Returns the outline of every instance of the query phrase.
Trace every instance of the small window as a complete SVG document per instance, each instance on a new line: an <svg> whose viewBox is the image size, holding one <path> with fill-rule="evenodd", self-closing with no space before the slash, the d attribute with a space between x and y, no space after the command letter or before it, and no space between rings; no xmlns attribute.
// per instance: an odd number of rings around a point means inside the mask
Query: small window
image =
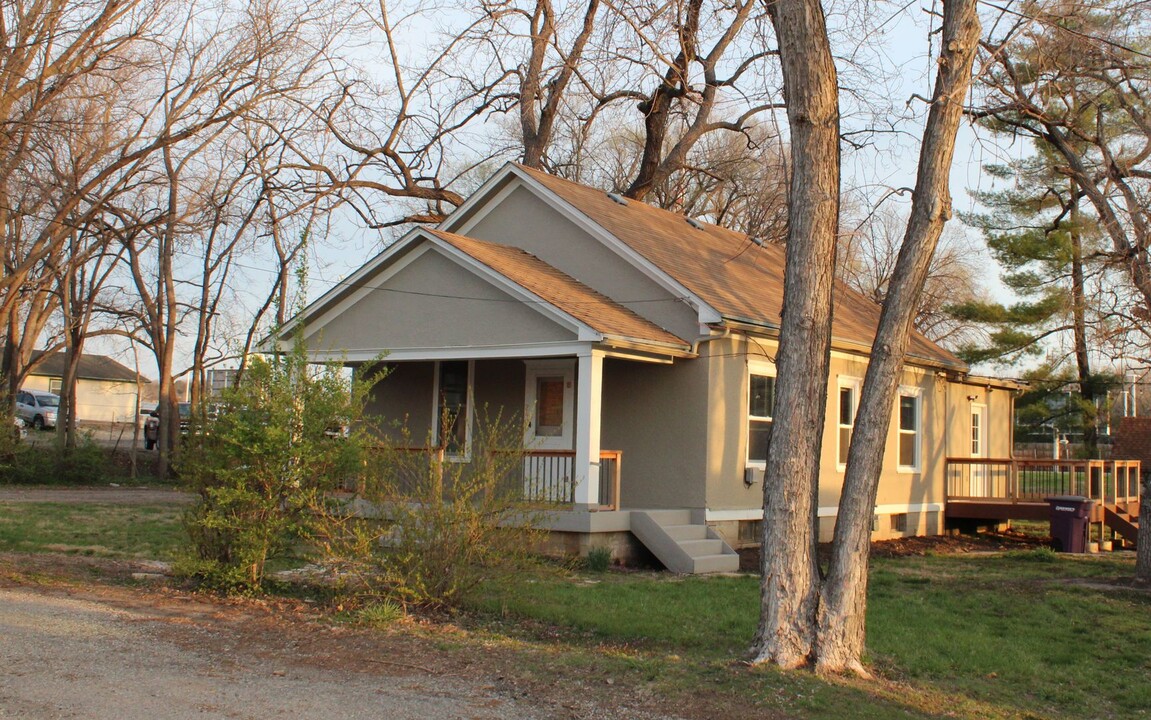
<svg viewBox="0 0 1151 720"><path fill-rule="evenodd" d="M749 463L761 464L766 462L771 436L774 399L774 376L753 372L749 376L748 411L748 452L747 459Z"/></svg>
<svg viewBox="0 0 1151 720"><path fill-rule="evenodd" d="M890 517L890 528L891 532L902 533L907 533L907 513L891 514Z"/></svg>
<svg viewBox="0 0 1151 720"><path fill-rule="evenodd" d="M918 470L920 465L921 403L921 398L916 388L901 389L899 397L898 414L898 465L901 470Z"/></svg>
<svg viewBox="0 0 1151 720"><path fill-rule="evenodd" d="M838 386L839 390L838 394L837 439L838 448L837 461L841 469L846 466L854 425L857 408L859 389L860 385L858 379L841 379Z"/></svg>
<svg viewBox="0 0 1151 720"><path fill-rule="evenodd" d="M62 379L58 378L51 378L49 381L49 392L59 395L61 393L62 385Z"/></svg>

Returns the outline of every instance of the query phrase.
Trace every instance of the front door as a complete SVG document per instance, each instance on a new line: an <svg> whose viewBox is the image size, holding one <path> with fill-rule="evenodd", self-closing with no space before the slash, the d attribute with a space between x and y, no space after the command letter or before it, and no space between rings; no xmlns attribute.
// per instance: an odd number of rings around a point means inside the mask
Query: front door
<svg viewBox="0 0 1151 720"><path fill-rule="evenodd" d="M530 499L549 502L571 502L573 498L575 374L574 361L527 361L525 399L525 452L523 472L525 495Z"/></svg>
<svg viewBox="0 0 1151 720"><path fill-rule="evenodd" d="M986 405L972 405L971 409L970 432L970 458L985 458L987 430L986 425ZM991 497L991 477L987 467L982 464L971 464L971 497Z"/></svg>
<svg viewBox="0 0 1151 720"><path fill-rule="evenodd" d="M573 450L575 370L573 361L530 361L527 366L525 394L525 447L528 451L541 450Z"/></svg>

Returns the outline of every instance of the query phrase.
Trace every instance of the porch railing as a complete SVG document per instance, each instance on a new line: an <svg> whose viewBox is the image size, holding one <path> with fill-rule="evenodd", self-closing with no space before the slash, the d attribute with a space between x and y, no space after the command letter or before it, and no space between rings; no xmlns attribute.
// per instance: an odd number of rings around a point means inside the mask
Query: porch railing
<svg viewBox="0 0 1151 720"><path fill-rule="evenodd" d="M504 491L521 495L526 500L537 503L560 505L575 504L574 464L576 452L542 450L514 451L495 451L488 457L520 457L521 461L499 468L500 484ZM429 478L437 476L437 467L442 469L445 462L451 462L443 447L391 448L380 452L399 453L396 482L401 493L415 493ZM620 494L620 470L622 462L622 450L602 450L600 454L598 503L597 510L618 510ZM420 455L427 460L415 460ZM441 479L444 473L439 470Z"/></svg>
<svg viewBox="0 0 1151 720"><path fill-rule="evenodd" d="M1131 503L1139 500L1140 462L1135 460L1072 460L997 458L946 458L946 491L948 500L970 500L1012 502L1041 502L1048 497L1060 495L1074 495L1083 496L1102 504Z"/></svg>

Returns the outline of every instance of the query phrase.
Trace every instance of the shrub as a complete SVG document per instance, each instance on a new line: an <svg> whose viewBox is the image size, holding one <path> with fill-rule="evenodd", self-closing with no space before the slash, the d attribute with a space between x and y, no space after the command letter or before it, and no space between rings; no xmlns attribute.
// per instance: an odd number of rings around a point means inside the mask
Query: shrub
<svg viewBox="0 0 1151 720"><path fill-rule="evenodd" d="M537 529L541 508L525 502L522 492L522 426L495 418L476 421L469 462L446 462L442 450L414 451L402 449L382 450L366 475L356 503L329 504L325 536L317 543L354 578L364 592L392 598L406 606L447 608L462 603L483 581L498 580L531 564L542 533Z"/></svg>
<svg viewBox="0 0 1151 720"><path fill-rule="evenodd" d="M360 470L367 441L366 429L359 427L368 382L348 383L339 365L309 366L302 346L297 346L289 355L268 359L255 358L235 387L225 392L209 422L197 413L175 469L200 497L185 519L191 553L178 565L180 571L215 589L227 591L259 591L269 559L286 553L300 538L309 537L315 508L350 475Z"/></svg>
<svg viewBox="0 0 1151 720"><path fill-rule="evenodd" d="M585 558L584 562L586 569L592 572L601 573L607 571L611 565L612 553L610 548L602 547L594 547L589 549Z"/></svg>

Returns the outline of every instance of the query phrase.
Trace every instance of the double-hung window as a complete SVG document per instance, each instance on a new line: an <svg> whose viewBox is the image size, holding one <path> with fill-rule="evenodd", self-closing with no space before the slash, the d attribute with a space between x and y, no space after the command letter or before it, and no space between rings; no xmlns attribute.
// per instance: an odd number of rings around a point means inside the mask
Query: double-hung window
<svg viewBox="0 0 1151 720"><path fill-rule="evenodd" d="M861 380L857 378L839 377L837 384L837 465L840 470L845 469L853 431L858 404Z"/></svg>
<svg viewBox="0 0 1151 720"><path fill-rule="evenodd" d="M768 371L769 366L753 366L749 369L747 428L747 462L752 465L762 466L766 464L767 454L771 436L775 386L775 376Z"/></svg>
<svg viewBox="0 0 1151 720"><path fill-rule="evenodd" d="M471 374L472 366L470 361L441 361L437 362L436 383L436 416L437 436L441 445L449 457L460 459L466 458L469 451L470 429L470 402L472 379Z"/></svg>
<svg viewBox="0 0 1151 720"><path fill-rule="evenodd" d="M919 388L909 387L901 387L899 392L898 405L898 470L906 472L914 472L920 469L920 454L922 427L922 396Z"/></svg>

